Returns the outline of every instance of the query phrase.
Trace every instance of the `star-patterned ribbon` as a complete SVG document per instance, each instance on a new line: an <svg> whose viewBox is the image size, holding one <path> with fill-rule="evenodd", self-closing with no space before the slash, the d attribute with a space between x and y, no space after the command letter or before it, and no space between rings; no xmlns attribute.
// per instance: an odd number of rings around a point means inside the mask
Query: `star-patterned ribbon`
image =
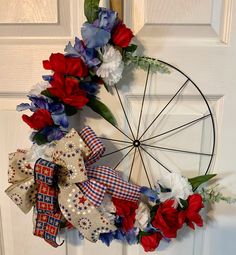
<svg viewBox="0 0 236 255"><path fill-rule="evenodd" d="M97 161L104 154L105 147L90 128L86 127L78 134L73 128L67 135L57 142L52 155L52 162L40 159L35 163L35 172L30 167L26 160L26 151L19 150L9 156L10 163L9 168L9 182L13 184L5 191L8 195L26 214L36 202L36 214L37 212L35 232L37 234L56 247L56 235L58 231L57 227L62 216L75 227L90 241L96 242L100 233L110 232L115 230L115 226L112 225L108 219L100 213L99 207L106 193L118 198L133 201L138 201L140 196L140 187L126 182L118 175L117 171L105 166L90 166ZM42 194L45 200L50 198L49 206L45 201L41 204ZM40 214L45 213L49 216L47 219ZM45 230L43 237L40 228ZM58 203L60 210L56 210ZM51 199L48 193L52 194ZM45 191L41 190L45 186ZM59 192L55 188L59 187ZM35 193L37 199L35 200ZM44 210L45 208L50 210Z"/></svg>

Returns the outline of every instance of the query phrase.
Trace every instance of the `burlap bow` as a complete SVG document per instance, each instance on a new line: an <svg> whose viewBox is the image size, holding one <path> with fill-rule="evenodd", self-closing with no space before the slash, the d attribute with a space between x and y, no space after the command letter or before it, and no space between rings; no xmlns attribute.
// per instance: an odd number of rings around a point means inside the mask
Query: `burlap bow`
<svg viewBox="0 0 236 255"><path fill-rule="evenodd" d="M49 162L41 159L35 163L35 172L26 161L26 151L18 151L9 156L10 163L9 168L9 182L14 184L5 191L9 197L20 207L23 212L27 213L35 203L35 194L37 194L37 201L36 205L37 215L35 234L41 236L54 246L57 246L55 238L58 231L54 223L58 224L57 220L60 221L61 217L60 213L89 240L95 242L99 237L99 233L114 231L115 227L101 214L98 207L101 203L106 192L115 197L131 201L138 201L140 196L140 187L126 182L120 177L116 171L105 166L100 166L94 167L90 165L95 162L101 157L105 149L101 142L90 128L86 127L79 134L73 129L64 137L58 141L52 154L53 162ZM37 231L41 231L42 225L45 231L39 235ZM39 187L47 189L45 195ZM55 184L60 189L58 194L55 188ZM45 221L40 225L43 215ZM46 205L51 210L44 210ZM41 229L36 229L38 224ZM48 201L40 201L43 200L48 199ZM58 211L57 206L61 209ZM46 214L48 218L46 221ZM60 166L59 170L57 166Z"/></svg>

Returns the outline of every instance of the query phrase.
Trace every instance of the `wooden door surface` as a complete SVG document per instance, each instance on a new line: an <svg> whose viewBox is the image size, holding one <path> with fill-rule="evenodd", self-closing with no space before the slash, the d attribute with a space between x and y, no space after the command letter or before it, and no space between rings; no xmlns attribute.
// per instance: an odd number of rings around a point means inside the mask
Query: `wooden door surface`
<svg viewBox="0 0 236 255"><path fill-rule="evenodd" d="M83 0L0 0L0 137L0 163L1 168L0 181L0 255L36 255L40 254L75 255L99 254L128 255L144 254L142 246L127 246L115 241L109 249L100 243L92 244L87 241L79 241L77 231L71 231L64 234L59 238L66 241L64 245L56 249L50 247L46 243L32 235L32 222L31 215L24 215L9 199L3 192L8 187L7 176L8 161L7 154L19 148L26 148L30 146L29 136L30 131L21 120L21 114L15 111L16 105L25 100L27 93L33 85L41 80L41 75L45 74L41 62L53 52L63 52L68 41L73 41L74 36L80 36L80 28L84 20L83 11ZM235 150L236 138L235 126L236 120L235 110L236 106L235 72L236 68L236 6L234 0L128 0L123 3L124 22L136 33L138 43L142 45L140 53L166 61L183 71L196 83L205 95L213 112L216 128L216 149L213 163L210 170L224 180L220 181L226 188L225 192L236 196ZM193 232L182 233L177 240L160 246L158 254L189 255L234 255L236 248L235 236L236 230L236 206L222 203L215 205L213 210L207 207L205 218L206 226ZM173 95L184 80L182 77L155 74L150 76L146 103L140 132L142 132ZM201 95L191 86L182 97L182 104L178 106L176 100L175 110L163 113L163 122L146 133L146 138L159 133L158 128L164 131L186 120L196 119L204 113L205 109L202 105ZM119 92L132 128L136 133L138 125L138 119L146 76L146 72L138 70L125 76L119 85ZM190 149L197 148L201 151L207 151L211 140L208 122L204 121L183 133L158 142L161 147L178 145ZM203 155L192 157L178 153L168 153L164 151L155 151L155 156L170 167L175 168L188 176L204 173L206 161ZM83 126L82 120L89 125L100 135L121 139L125 139L118 131L88 110L83 114L70 120L78 128ZM101 88L100 97L114 111L121 129L130 133L128 125L116 94L111 95ZM132 179L141 184L148 185L138 153ZM152 183L163 170L161 166L151 161L147 155L144 159L148 167ZM127 174L134 155L133 150L125 161L120 165L119 170ZM104 159L103 163L114 165L128 150L124 150L110 159ZM109 150L120 148L118 144L106 143Z"/></svg>

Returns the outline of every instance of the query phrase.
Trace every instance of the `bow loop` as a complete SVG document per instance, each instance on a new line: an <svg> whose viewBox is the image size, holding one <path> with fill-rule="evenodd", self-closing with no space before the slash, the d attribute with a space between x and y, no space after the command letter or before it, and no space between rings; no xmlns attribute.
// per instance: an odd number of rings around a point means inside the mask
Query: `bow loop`
<svg viewBox="0 0 236 255"><path fill-rule="evenodd" d="M99 160L103 154L105 150L105 147L98 137L96 135L94 131L89 127L86 127L79 133L81 137L87 145L90 148L91 152L86 160L86 166L91 165Z"/></svg>
<svg viewBox="0 0 236 255"><path fill-rule="evenodd" d="M90 179L86 181L81 183L76 184L80 187L80 188L82 191L94 206L100 206L104 198L107 188L104 184L101 183L94 179Z"/></svg>
<svg viewBox="0 0 236 255"><path fill-rule="evenodd" d="M60 140L57 143L52 156L54 162L62 167L62 172L64 172L63 177L58 181L71 184L76 183L82 182L87 180L87 176L83 158L87 156L91 153L89 148L80 137L78 133L73 129L69 133Z"/></svg>
<svg viewBox="0 0 236 255"><path fill-rule="evenodd" d="M8 178L8 182L13 184L26 179L30 177L33 177L34 172L30 165L26 162L27 152L28 151L22 150L17 150L16 152L12 153L9 154L9 159Z"/></svg>
<svg viewBox="0 0 236 255"><path fill-rule="evenodd" d="M9 153L9 160L8 181L12 184L5 192L12 200L24 213L28 213L31 209L35 202L36 188L34 184L33 170L30 166L25 160L27 151L23 150L18 150L14 153Z"/></svg>

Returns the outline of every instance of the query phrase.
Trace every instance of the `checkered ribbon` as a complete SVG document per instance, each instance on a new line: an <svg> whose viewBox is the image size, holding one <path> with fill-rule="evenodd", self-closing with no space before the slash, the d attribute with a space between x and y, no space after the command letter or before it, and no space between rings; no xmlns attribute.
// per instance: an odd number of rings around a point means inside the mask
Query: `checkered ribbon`
<svg viewBox="0 0 236 255"><path fill-rule="evenodd" d="M43 238L54 247L58 247L59 246L56 241L56 239L58 232L60 223L62 216L62 214L58 206L57 195L58 197L58 189L56 185L56 176L58 169L58 165L43 159L38 159L35 164L34 171L35 177L35 181L37 184L36 203L35 207L36 215L36 223L34 231L34 235L38 236Z"/></svg>
<svg viewBox="0 0 236 255"><path fill-rule="evenodd" d="M98 207L100 205L103 199L104 195L98 190L101 186L101 184L106 187L106 192L114 197L130 201L137 202L140 197L140 187L136 185L127 182L121 178L117 171L106 166L97 166L93 167L91 165L99 160L103 154L105 150L105 148L103 144L90 127L85 127L79 134L80 136L88 146L91 151L91 153L85 162L86 171L88 176L90 180L96 180L96 184L94 188L89 188L88 183L80 183L79 186L86 195L89 200Z"/></svg>

